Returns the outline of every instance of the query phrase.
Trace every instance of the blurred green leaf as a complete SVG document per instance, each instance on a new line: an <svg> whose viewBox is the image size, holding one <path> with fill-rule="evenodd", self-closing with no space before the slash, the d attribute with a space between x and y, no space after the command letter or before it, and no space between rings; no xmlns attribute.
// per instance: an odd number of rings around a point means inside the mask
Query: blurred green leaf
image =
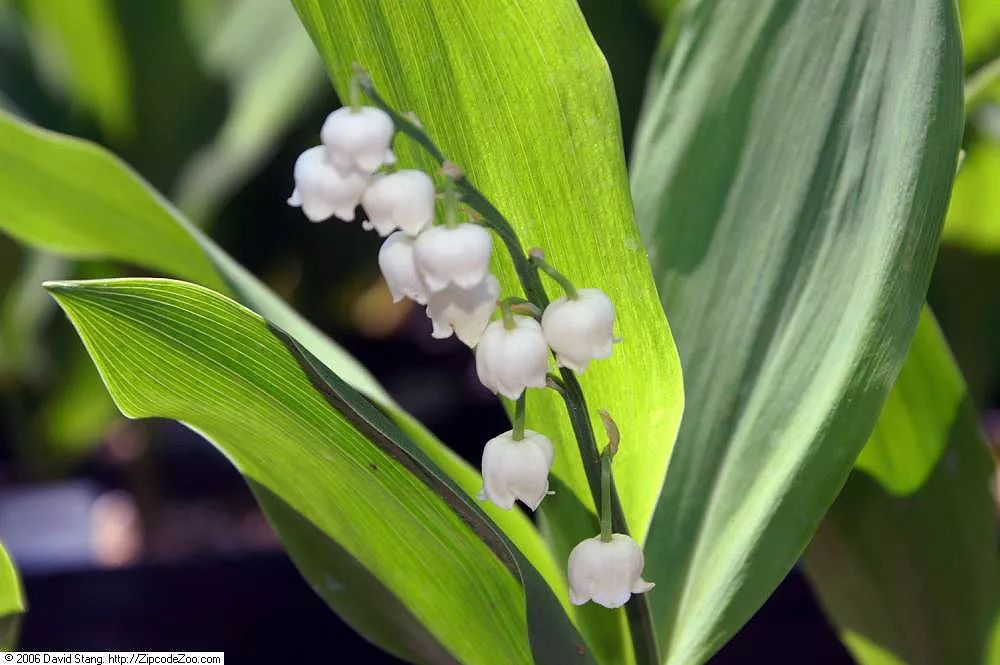
<svg viewBox="0 0 1000 665"><path fill-rule="evenodd" d="M207 220L261 162L274 153L279 138L319 97L325 86L321 62L292 7L286 2L270 0L240 0L226 4L218 16L212 17L210 29L203 28L200 45L208 72L228 81L231 101L223 124L214 140L193 156L181 175L176 187L178 206L197 221ZM198 2L199 11L210 3Z"/></svg>
<svg viewBox="0 0 1000 665"><path fill-rule="evenodd" d="M1000 572L994 499L990 490L994 468L968 400L956 409L933 411L938 421L924 432L926 448L947 447L928 480L911 497L897 497L862 472L853 473L807 550L804 562L809 578L821 602L857 661L865 665L936 665L941 663L1000 664L1000 643L991 647L1000 613ZM934 377L928 374L921 386L932 394Z"/></svg>
<svg viewBox="0 0 1000 665"><path fill-rule="evenodd" d="M963 47L966 63L978 63L1000 52L1000 4L993 0L959 0L958 3L963 41Z"/></svg>
<svg viewBox="0 0 1000 665"><path fill-rule="evenodd" d="M625 340L609 360L594 362L581 378L598 432L597 408L609 408L624 434L623 445L615 461L615 476L631 531L641 541L645 536L682 410L680 368L634 222L630 202L614 90L606 64L573 0L532 0L509 5L422 0L402 5L394 2L342 3L292 0L321 53L342 98L346 98L352 62L367 68L381 94L399 110L413 111L447 157L463 166L471 180L512 222L526 247L537 246L578 285L605 289L617 306L618 330ZM554 393L532 393L528 424L551 436L558 447L554 472L585 506L593 506L563 403ZM433 162L409 141L396 142L403 162L434 169ZM511 265L501 251L494 266L506 291L521 293Z"/></svg>
<svg viewBox="0 0 1000 665"><path fill-rule="evenodd" d="M968 149L956 179L952 194L943 236L945 242L983 253L1000 252L1000 196L996 196L996 187L1000 180L1000 142L985 139L977 142Z"/></svg>
<svg viewBox="0 0 1000 665"><path fill-rule="evenodd" d="M37 464L50 468L57 468L73 462L88 452L99 442L116 418L117 413L89 357L81 351L70 355L59 367L59 381L53 392L42 406L33 420L33 429L39 435L33 446L23 452Z"/></svg>
<svg viewBox="0 0 1000 665"><path fill-rule="evenodd" d="M297 336L309 349L355 387L385 402L389 399L363 366L303 319L196 228L120 160L94 144L43 130L0 112L0 228L25 243L77 258L105 257L145 266L201 283L213 289L231 290L247 305Z"/></svg>
<svg viewBox="0 0 1000 665"><path fill-rule="evenodd" d="M702 663L747 621L793 565L841 487L872 428L903 361L927 288L962 133L962 72L957 18L952 1L859 3L852 0L767 1L740 3L705 0L688 3L674 50L662 54L641 122L633 162L633 195L664 305L684 360L687 401L696 407L686 413L647 545L647 574L658 585L651 598L667 663Z"/></svg>
<svg viewBox="0 0 1000 665"><path fill-rule="evenodd" d="M361 364L303 318L193 226L117 158L93 144L48 132L0 113L0 229L30 244L70 255L100 256L158 267L180 276L198 279L208 287L229 289L241 302L296 338L302 346L349 384L384 407L406 434L470 496L480 489L480 475L410 416L400 410ZM528 519L519 511L507 511L488 505L485 510L563 598L566 594L561 572Z"/></svg>
<svg viewBox="0 0 1000 665"><path fill-rule="evenodd" d="M128 135L134 127L129 60L114 5L107 0L22 0L22 5L33 30L33 54L42 74L69 92L71 98L95 115L107 135L118 138Z"/></svg>
<svg viewBox="0 0 1000 665"><path fill-rule="evenodd" d="M40 330L52 308L52 302L38 286L42 280L63 277L66 269L65 260L40 252L28 252L20 263L18 276L0 292L0 377L7 374L19 376L33 382L37 381L46 368L49 360L43 351Z"/></svg>
<svg viewBox="0 0 1000 665"><path fill-rule="evenodd" d="M531 663L524 597L519 583L548 595L548 606L531 616L532 633L545 638L532 642L543 662L566 662L580 639L541 577L471 498L453 483L386 415L321 364L291 338L245 308L205 288L171 280L121 279L104 281L51 283L47 285L76 327L121 412L130 418L163 417L179 420L214 443L248 479L316 591L362 633L407 659L434 662ZM405 641L419 621L431 633ZM403 630L385 623L405 611Z"/></svg>
<svg viewBox="0 0 1000 665"><path fill-rule="evenodd" d="M965 386L960 372L929 308L925 307L903 367L885 403L872 435L854 465L876 478L890 494L905 495L914 492L921 487L935 467L948 442L948 435L953 426L965 395Z"/></svg>
<svg viewBox="0 0 1000 665"><path fill-rule="evenodd" d="M40 129L0 112L0 228L22 242L63 254L80 258L108 257L165 271L218 288L224 283L196 238L164 200L143 183L126 165L96 145Z"/></svg>
<svg viewBox="0 0 1000 665"><path fill-rule="evenodd" d="M13 649L16 641L21 614L26 610L26 605L24 600L19 577L12 561L0 543L0 651Z"/></svg>

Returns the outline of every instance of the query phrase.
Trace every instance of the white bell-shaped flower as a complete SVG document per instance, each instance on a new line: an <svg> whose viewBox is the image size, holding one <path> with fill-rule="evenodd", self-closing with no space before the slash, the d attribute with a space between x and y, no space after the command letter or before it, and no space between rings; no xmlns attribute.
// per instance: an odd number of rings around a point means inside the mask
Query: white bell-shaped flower
<svg viewBox="0 0 1000 665"><path fill-rule="evenodd" d="M613 534L609 542L602 541L600 536L584 540L574 547L570 555L568 565L568 576L570 587L570 598L573 604L581 605L591 600L607 608L617 608L625 604L633 593L645 593L655 586L643 579L644 557L640 546L627 535Z"/></svg>
<svg viewBox="0 0 1000 665"><path fill-rule="evenodd" d="M576 300L564 296L556 299L543 312L541 324L547 344L556 352L558 364L577 372L585 371L591 360L610 357L614 341L613 330L615 314L613 302L600 290L592 288L578 289Z"/></svg>
<svg viewBox="0 0 1000 665"><path fill-rule="evenodd" d="M355 210L369 179L362 174L353 172L344 175L331 165L325 158L325 150L323 146L316 146L305 151L297 159L294 168L295 188L287 203L295 207L301 207L307 218L314 222L320 222L334 216L347 221L354 220Z"/></svg>
<svg viewBox="0 0 1000 665"><path fill-rule="evenodd" d="M514 328L508 330L503 320L492 321L487 327L475 350L477 374L484 386L513 400L518 398L527 387L541 388L546 386L549 349L539 324L535 319L527 316L513 315Z"/></svg>
<svg viewBox="0 0 1000 665"><path fill-rule="evenodd" d="M427 314L433 325L432 336L440 339L450 337L453 333L469 347L474 347L479 341L495 309L500 290L499 283L493 275L488 275L481 282L468 289L453 284L442 290L428 293Z"/></svg>
<svg viewBox="0 0 1000 665"><path fill-rule="evenodd" d="M326 119L321 130L321 138L332 164L343 173L358 171L368 176L384 164L396 163L395 157L390 148L395 130L394 124L390 116L380 109L373 107L361 107L357 109L347 106L333 111Z"/></svg>
<svg viewBox="0 0 1000 665"><path fill-rule="evenodd" d="M366 229L374 228L384 238L399 228L414 237L433 222L435 207L435 188L432 179L425 172L418 170L407 169L388 174L375 176L360 199L369 219L365 224Z"/></svg>
<svg viewBox="0 0 1000 665"><path fill-rule="evenodd" d="M398 302L404 298L409 298L420 304L426 304L426 289L420 276L416 269L413 254L413 238L401 231L397 231L387 238L380 249L378 256L379 267L391 293L394 302Z"/></svg>
<svg viewBox="0 0 1000 665"><path fill-rule="evenodd" d="M553 444L546 436L530 430L525 430L523 440L514 440L512 430L491 439L485 446L482 459L483 487L477 497L482 500L487 499L499 507L510 510L517 499L535 511L548 491L548 477L554 457Z"/></svg>
<svg viewBox="0 0 1000 665"><path fill-rule="evenodd" d="M418 236L415 248L416 263L430 291L434 292L445 288L452 284L468 289L482 282L488 273L493 241L488 231L477 224L465 223L454 227L436 226L426 230Z"/></svg>

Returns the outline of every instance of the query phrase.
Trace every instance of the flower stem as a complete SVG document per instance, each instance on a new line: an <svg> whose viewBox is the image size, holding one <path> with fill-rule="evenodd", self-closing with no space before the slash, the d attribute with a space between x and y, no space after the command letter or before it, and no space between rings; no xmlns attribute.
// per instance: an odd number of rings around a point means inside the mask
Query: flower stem
<svg viewBox="0 0 1000 665"><path fill-rule="evenodd" d="M600 457L601 465L601 489L602 495L600 521L601 530L600 535L602 542L610 542L612 538L611 490L611 455L610 446L607 446Z"/></svg>
<svg viewBox="0 0 1000 665"><path fill-rule="evenodd" d="M455 228L457 224L458 195L455 185L455 181L450 174L445 173L443 184L445 219L445 225L449 228Z"/></svg>
<svg viewBox="0 0 1000 665"><path fill-rule="evenodd" d="M512 307L513 303L511 298L507 298L499 301L499 306L503 323L505 330L512 330L516 328L516 324L513 317Z"/></svg>
<svg viewBox="0 0 1000 665"><path fill-rule="evenodd" d="M357 77L352 77L350 87L349 96L350 106L353 113L358 113L361 109L361 85Z"/></svg>
<svg viewBox="0 0 1000 665"><path fill-rule="evenodd" d="M575 300L579 297L576 288L569 279L545 260L544 255L541 249L535 248L528 251L529 259L532 264L546 273L563 288L568 299Z"/></svg>
<svg viewBox="0 0 1000 665"><path fill-rule="evenodd" d="M542 311L550 302L542 284L536 265L526 253L512 225L487 198L472 185L466 177L455 178L456 188L461 192L464 203L483 217L482 223L495 232L505 244L527 299ZM595 507L601 505L601 462L585 398L581 387L574 373L566 368L560 368L561 382L555 380L552 384L563 397L578 446ZM635 594L625 606L636 660L640 665L657 665L661 663L647 596L643 594ZM369 77L363 74L356 76L358 83L374 104L390 115L397 129L415 141L432 157L442 165L447 161L444 155L418 124L392 109L375 89ZM629 534L628 529L613 480L609 477L610 514L618 533ZM515 404L515 429L517 419Z"/></svg>
<svg viewBox="0 0 1000 665"><path fill-rule="evenodd" d="M456 188L461 192L463 201L483 217L482 222L499 236L507 248L528 299L542 310L549 302L538 275L531 263L510 223L466 178L455 179ZM389 114L398 130L409 137L422 147L429 155L442 165L447 161L444 155L420 127L410 119L395 111L378 93L367 75L356 75L357 82L376 106Z"/></svg>
<svg viewBox="0 0 1000 665"><path fill-rule="evenodd" d="M525 389L515 402L515 408L514 412L512 438L516 441L524 440L526 405L526 398L527 390Z"/></svg>

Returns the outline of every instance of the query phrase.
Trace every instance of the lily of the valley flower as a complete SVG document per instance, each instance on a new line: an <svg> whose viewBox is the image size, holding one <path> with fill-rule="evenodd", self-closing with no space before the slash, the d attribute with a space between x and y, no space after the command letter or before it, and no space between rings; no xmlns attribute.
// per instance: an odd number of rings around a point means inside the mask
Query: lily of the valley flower
<svg viewBox="0 0 1000 665"><path fill-rule="evenodd" d="M573 604L581 605L591 600L607 608L617 608L625 604L633 593L645 593L655 586L643 579L644 555L638 544L629 536L621 534L611 534L611 541L605 542L598 536L580 542L571 552L568 564L568 575L570 586L570 598Z"/></svg>
<svg viewBox="0 0 1000 665"><path fill-rule="evenodd" d="M602 290L591 288L577 290L575 298L564 296L553 301L543 312L541 324L546 341L556 353L558 364L577 372L585 371L591 360L610 357L614 341L613 328L615 314L614 305Z"/></svg>
<svg viewBox="0 0 1000 665"><path fill-rule="evenodd" d="M332 164L344 174L356 171L368 176L382 165L395 163L395 157L390 148L395 129L394 124L390 116L380 109L373 107L363 107L355 108L348 106L333 111L326 119L321 130L321 139L328 152Z"/></svg>
<svg viewBox="0 0 1000 665"><path fill-rule="evenodd" d="M524 430L524 439L518 440L513 439L513 431L509 431L490 440L485 446L482 459L483 487L477 498L487 499L501 508L511 509L517 499L532 509L536 509L548 491L548 476L554 457L553 445L546 436L530 430Z"/></svg>
<svg viewBox="0 0 1000 665"><path fill-rule="evenodd" d="M452 284L441 290L428 292L427 313L433 324L432 336L440 339L449 337L454 333L466 346L474 347L482 336L496 307L496 301L500 291L499 283L493 275L487 275L482 281L468 289ZM420 273L426 278L427 273ZM416 247L419 249L419 238Z"/></svg>
<svg viewBox="0 0 1000 665"><path fill-rule="evenodd" d="M439 291L453 284L465 289L470 289L483 281L488 273L490 257L492 250L492 240L489 232L480 226L469 222L452 227L446 226L436 226L426 230L416 239L415 256L417 266L423 276L430 291Z"/></svg>
<svg viewBox="0 0 1000 665"><path fill-rule="evenodd" d="M398 302L405 297L411 299L420 304L426 304L426 288L415 266L413 254L413 239L403 231L397 231L387 238L380 249L378 256L379 267L391 293L394 302Z"/></svg>
<svg viewBox="0 0 1000 665"><path fill-rule="evenodd" d="M383 238L399 228L414 237L432 223L435 210L435 190L433 181L427 174L418 170L406 169L383 175L376 175L362 196L361 202L369 218L365 228L374 228Z"/></svg>
<svg viewBox="0 0 1000 665"><path fill-rule="evenodd" d="M513 328L508 329L503 320L492 321L487 327L475 350L477 374L484 386L513 400L518 398L527 387L545 388L548 368L548 348L540 324L531 317L515 315L511 317Z"/></svg>
<svg viewBox="0 0 1000 665"><path fill-rule="evenodd" d="M316 146L305 151L297 159L294 168L295 189L288 200L288 204L302 209L307 218L314 222L319 222L334 216L347 221L354 220L355 209L367 184L368 177L357 172L341 173L326 159L326 152L323 146Z"/></svg>

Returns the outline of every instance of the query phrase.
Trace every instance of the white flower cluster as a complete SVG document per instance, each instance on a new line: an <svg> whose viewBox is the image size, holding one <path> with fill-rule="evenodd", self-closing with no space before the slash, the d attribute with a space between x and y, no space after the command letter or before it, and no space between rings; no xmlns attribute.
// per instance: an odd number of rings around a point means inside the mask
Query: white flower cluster
<svg viewBox="0 0 1000 665"><path fill-rule="evenodd" d="M511 311L510 300L499 302L500 282L488 271L494 242L488 230L473 222L459 223L454 212L457 200L452 181L445 192L446 223L434 225L436 192L432 177L420 170L394 168L396 158L390 147L396 130L391 116L378 108L354 106L337 109L327 117L321 131L322 144L304 151L294 165L295 188L288 200L315 223L335 217L352 222L358 204L366 211L365 230L374 230L385 239L377 261L395 303L407 298L425 306L435 339L454 336L475 350L477 374L485 387L512 400L522 399L526 388L546 388L552 351L558 365L576 372L584 371L592 360L610 357L613 343L614 305L600 289L576 289L543 261L543 268L565 285L567 294L548 305L538 319ZM510 510L518 499L534 511L548 492L548 476L553 463L554 446L544 434L523 429L523 422L486 443L482 458L483 487L478 497ZM573 603L590 599L612 608L624 604L630 593L643 591L641 550L630 538L616 533L611 543L591 538L576 547L569 561ZM502 317L491 322L499 303ZM618 570L612 576L601 572L608 568Z"/></svg>

